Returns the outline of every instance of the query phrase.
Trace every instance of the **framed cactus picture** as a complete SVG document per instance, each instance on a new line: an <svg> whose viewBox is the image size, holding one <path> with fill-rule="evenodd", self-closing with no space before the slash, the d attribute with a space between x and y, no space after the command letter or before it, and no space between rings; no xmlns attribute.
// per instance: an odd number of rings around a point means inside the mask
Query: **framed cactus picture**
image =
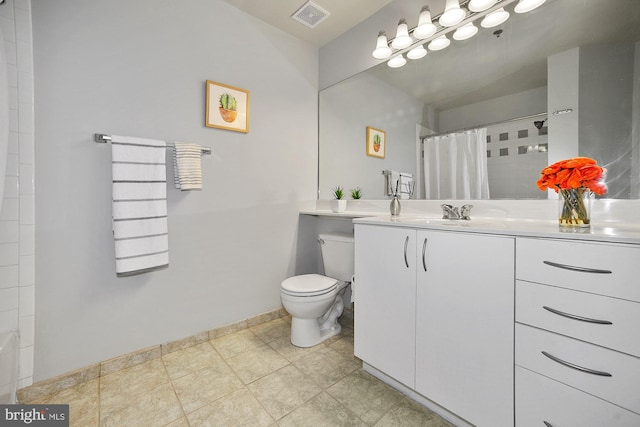
<svg viewBox="0 0 640 427"><path fill-rule="evenodd" d="M386 142L386 132L382 130L371 127L367 127L366 140L366 155L381 158L385 158Z"/></svg>
<svg viewBox="0 0 640 427"><path fill-rule="evenodd" d="M249 131L250 95L249 91L213 81L206 80L206 126L209 127L229 130L247 133Z"/></svg>

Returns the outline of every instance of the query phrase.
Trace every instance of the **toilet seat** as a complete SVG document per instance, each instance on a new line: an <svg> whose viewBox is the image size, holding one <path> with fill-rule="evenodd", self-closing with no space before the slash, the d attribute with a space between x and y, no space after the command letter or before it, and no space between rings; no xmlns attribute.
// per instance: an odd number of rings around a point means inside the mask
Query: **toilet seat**
<svg viewBox="0 0 640 427"><path fill-rule="evenodd" d="M305 275L295 276L282 281L281 288L282 293L292 296L306 297L319 296L335 291L340 283L338 280L317 274L307 274Z"/></svg>

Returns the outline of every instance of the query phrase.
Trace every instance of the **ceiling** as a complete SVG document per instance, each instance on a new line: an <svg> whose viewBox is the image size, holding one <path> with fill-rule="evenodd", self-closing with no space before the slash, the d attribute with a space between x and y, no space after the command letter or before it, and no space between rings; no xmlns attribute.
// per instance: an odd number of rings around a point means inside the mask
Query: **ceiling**
<svg viewBox="0 0 640 427"><path fill-rule="evenodd" d="M267 1L245 0L224 0L228 3L257 18L278 28L319 48L328 43L366 19L391 2L393 0L311 0L316 4L329 12L331 15L312 29L290 17L308 0L271 0Z"/></svg>

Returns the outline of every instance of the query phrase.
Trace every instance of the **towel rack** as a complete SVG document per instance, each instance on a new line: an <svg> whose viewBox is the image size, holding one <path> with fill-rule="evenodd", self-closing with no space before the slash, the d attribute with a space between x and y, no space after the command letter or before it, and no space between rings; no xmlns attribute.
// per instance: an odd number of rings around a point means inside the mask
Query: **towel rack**
<svg viewBox="0 0 640 427"><path fill-rule="evenodd" d="M96 133L95 135L94 133L94 141L98 143L104 143L111 142L112 138L111 135L101 134ZM202 154L211 154L211 148L209 147L201 147L201 150ZM168 147L172 148L176 146L172 143L166 143L167 147Z"/></svg>

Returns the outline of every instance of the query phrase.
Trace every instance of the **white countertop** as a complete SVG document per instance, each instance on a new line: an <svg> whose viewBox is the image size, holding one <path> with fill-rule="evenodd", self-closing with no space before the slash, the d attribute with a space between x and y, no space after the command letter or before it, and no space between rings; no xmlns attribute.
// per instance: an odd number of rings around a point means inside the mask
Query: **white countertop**
<svg viewBox="0 0 640 427"><path fill-rule="evenodd" d="M628 224L617 222L592 224L588 230L579 232L561 231L557 220L540 220L496 218L483 217L473 218L469 221L461 220L443 220L437 217L433 217L417 215L410 215L394 217L385 215L379 216L353 219L355 224L371 224L424 229L455 231L474 233L547 238L585 240L618 243L625 243L640 244L640 224Z"/></svg>

